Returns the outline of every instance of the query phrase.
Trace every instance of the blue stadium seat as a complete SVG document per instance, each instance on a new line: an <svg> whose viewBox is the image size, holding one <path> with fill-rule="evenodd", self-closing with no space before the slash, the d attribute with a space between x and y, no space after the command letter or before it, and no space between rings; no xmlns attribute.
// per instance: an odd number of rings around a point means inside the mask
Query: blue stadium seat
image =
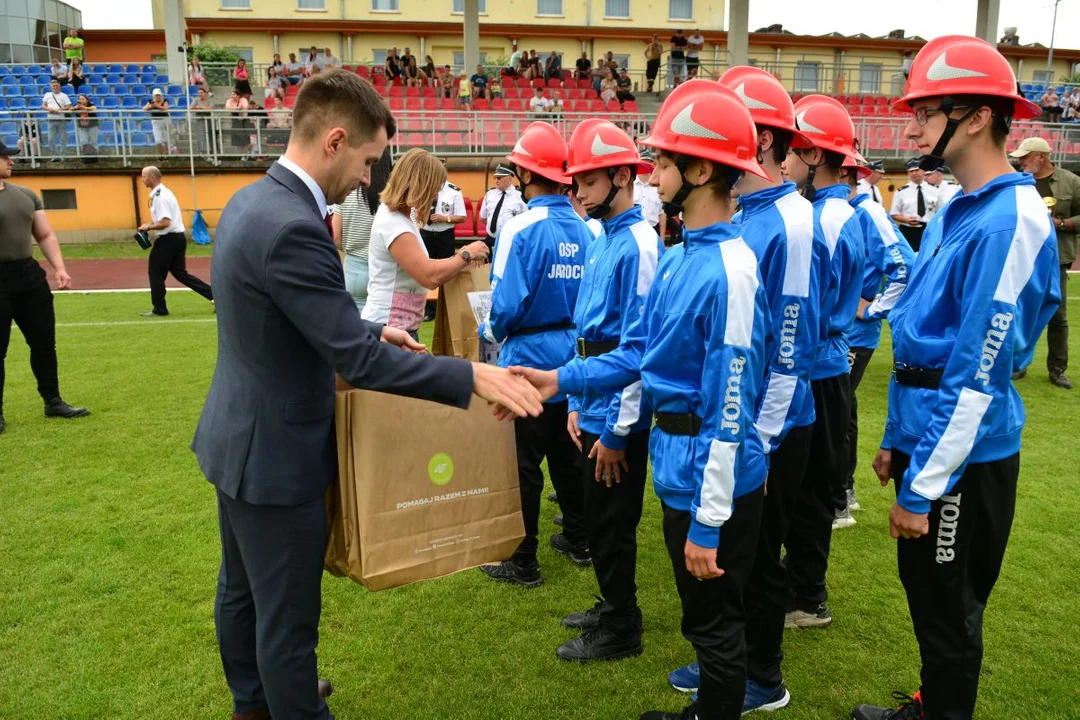
<svg viewBox="0 0 1080 720"><path fill-rule="evenodd" d="M142 72L146 73L157 74L157 66L154 64L144 64L142 67Z"/></svg>
<svg viewBox="0 0 1080 720"><path fill-rule="evenodd" d="M110 119L104 119L100 121L100 131L104 133L111 133L115 131L115 121Z"/></svg>
<svg viewBox="0 0 1080 720"><path fill-rule="evenodd" d="M14 122L0 122L0 135L6 135L18 134L18 125Z"/></svg>
<svg viewBox="0 0 1080 720"><path fill-rule="evenodd" d="M0 65L0 77L7 77L11 75L9 68L6 66Z"/></svg>
<svg viewBox="0 0 1080 720"><path fill-rule="evenodd" d="M22 95L19 86L16 85L2 85L3 95L9 97Z"/></svg>
<svg viewBox="0 0 1080 720"><path fill-rule="evenodd" d="M179 97L184 95L184 88L175 85L173 86L168 86L166 93L171 97Z"/></svg>
<svg viewBox="0 0 1080 720"><path fill-rule="evenodd" d="M4 144L9 147L17 147L18 145L19 138L16 134L11 136L4 136L3 139Z"/></svg>
<svg viewBox="0 0 1080 720"><path fill-rule="evenodd" d="M151 145L146 134L141 132L137 132L130 135L130 146L135 147L143 148Z"/></svg>
<svg viewBox="0 0 1080 720"><path fill-rule="evenodd" d="M0 97L0 110L6 110L8 107L8 103L6 98L2 97Z"/></svg>
<svg viewBox="0 0 1080 720"><path fill-rule="evenodd" d="M174 108L186 109L188 105L188 101L187 97L181 95L181 96L170 99L170 102Z"/></svg>
<svg viewBox="0 0 1080 720"><path fill-rule="evenodd" d="M138 123L137 128L138 132L148 133L152 133L152 126L151 121L147 120L143 120Z"/></svg>
<svg viewBox="0 0 1080 720"><path fill-rule="evenodd" d="M119 107L119 102L117 98L111 95L107 95L101 98L100 106L104 108L115 108Z"/></svg>
<svg viewBox="0 0 1080 720"><path fill-rule="evenodd" d="M133 74L139 74L141 71L141 66L134 64L130 64L125 67L124 73Z"/></svg>
<svg viewBox="0 0 1080 720"><path fill-rule="evenodd" d="M19 87L19 80L17 77L8 75L0 78L0 83L4 86L8 86Z"/></svg>
<svg viewBox="0 0 1080 720"><path fill-rule="evenodd" d="M127 88L127 94L139 97L146 96L150 95L150 90L146 87L142 85L128 85Z"/></svg>
<svg viewBox="0 0 1080 720"><path fill-rule="evenodd" d="M25 75L27 72L26 68L23 66L16 65L11 67L12 74L19 75Z"/></svg>
<svg viewBox="0 0 1080 720"><path fill-rule="evenodd" d="M10 99L10 109L15 110L23 110L27 108L27 105L25 99L21 97L14 97Z"/></svg>
<svg viewBox="0 0 1080 720"><path fill-rule="evenodd" d="M122 98L121 107L126 108L136 108L140 107L138 100L134 97L130 96L126 96Z"/></svg>
<svg viewBox="0 0 1080 720"><path fill-rule="evenodd" d="M120 84L120 75L113 73L108 73L105 78L106 83L114 86Z"/></svg>
<svg viewBox="0 0 1080 720"><path fill-rule="evenodd" d="M98 74L93 74L88 77L89 82L95 85L101 85L105 84L105 80L104 75Z"/></svg>
<svg viewBox="0 0 1080 720"><path fill-rule="evenodd" d="M73 86L65 84L61 86L61 92L68 95L69 97L75 94L75 91Z"/></svg>
<svg viewBox="0 0 1080 720"><path fill-rule="evenodd" d="M159 85L169 85L169 79L168 75L162 75L160 74L156 76L155 83Z"/></svg>
<svg viewBox="0 0 1080 720"><path fill-rule="evenodd" d="M90 72L94 74L100 74L102 75L108 72L106 65L102 64L95 64L90 67Z"/></svg>
<svg viewBox="0 0 1080 720"><path fill-rule="evenodd" d="M119 75L124 73L124 66L119 64L109 64L107 72L110 74L115 74Z"/></svg>
<svg viewBox="0 0 1080 720"><path fill-rule="evenodd" d="M22 75L18 78L21 85L36 85L36 80L34 77L27 75Z"/></svg>
<svg viewBox="0 0 1080 720"><path fill-rule="evenodd" d="M41 68L35 65L27 67L26 74L35 75L51 75L51 67L47 69L47 71L43 73Z"/></svg>
<svg viewBox="0 0 1080 720"><path fill-rule="evenodd" d="M125 74L120 77L118 81L122 84L129 85L138 84L138 76L129 75Z"/></svg>

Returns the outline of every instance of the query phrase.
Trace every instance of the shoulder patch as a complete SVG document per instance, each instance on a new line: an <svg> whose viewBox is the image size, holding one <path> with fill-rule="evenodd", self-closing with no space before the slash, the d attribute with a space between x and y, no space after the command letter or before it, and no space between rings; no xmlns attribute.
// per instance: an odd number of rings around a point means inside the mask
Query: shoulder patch
<svg viewBox="0 0 1080 720"><path fill-rule="evenodd" d="M461 190L460 189L460 188L452 183L448 182L447 181L447 186L451 189L457 191Z"/></svg>

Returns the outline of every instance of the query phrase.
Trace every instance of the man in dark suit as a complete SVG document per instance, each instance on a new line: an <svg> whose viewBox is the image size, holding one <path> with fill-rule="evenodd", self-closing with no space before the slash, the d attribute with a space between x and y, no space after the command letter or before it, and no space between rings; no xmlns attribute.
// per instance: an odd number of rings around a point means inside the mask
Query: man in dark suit
<svg viewBox="0 0 1080 720"><path fill-rule="evenodd" d="M234 720L329 718L328 685L317 679L316 659L322 566L328 529L322 493L337 471L333 427L334 371L354 386L466 408L473 393L497 405L497 415L538 415L543 406L524 380L496 367L416 354L424 349L403 331L362 321L344 284L341 266L329 232L326 206L369 182L371 166L377 163L396 127L388 108L370 84L351 73L333 69L306 81L295 105L293 130L287 151L263 179L234 194L219 220L212 270L217 285L218 359L211 387L192 445L202 471L217 490L222 556L215 607L217 636L226 678L234 699Z"/></svg>

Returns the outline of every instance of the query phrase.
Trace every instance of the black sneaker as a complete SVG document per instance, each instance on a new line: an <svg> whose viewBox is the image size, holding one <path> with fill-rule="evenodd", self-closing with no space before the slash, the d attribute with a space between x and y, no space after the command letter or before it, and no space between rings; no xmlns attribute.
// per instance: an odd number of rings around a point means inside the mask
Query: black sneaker
<svg viewBox="0 0 1080 720"><path fill-rule="evenodd" d="M1062 370L1057 372L1050 372L1049 377L1050 383L1058 387L1071 390L1073 386L1071 382Z"/></svg>
<svg viewBox="0 0 1080 720"><path fill-rule="evenodd" d="M556 502L558 501L557 492L552 491L554 492L549 493L547 497L547 500L551 502Z"/></svg>
<svg viewBox="0 0 1080 720"><path fill-rule="evenodd" d="M868 705L860 705L852 710L852 720L919 720L924 717L924 709L922 705L920 692L916 692L914 698L900 692L893 692L893 698L900 703L899 707L890 708Z"/></svg>
<svg viewBox="0 0 1080 720"><path fill-rule="evenodd" d="M563 514L560 513L554 516L553 520L553 524L560 527L564 526L564 521Z"/></svg>
<svg viewBox="0 0 1080 720"><path fill-rule="evenodd" d="M663 711L649 711L639 716L639 720L696 720L697 716L696 711L696 702L684 708L680 713L671 713Z"/></svg>
<svg viewBox="0 0 1080 720"><path fill-rule="evenodd" d="M597 597L597 602L590 608L584 611L570 614L561 619L561 624L568 629L586 630L598 626L600 621L600 609L604 602L602 598Z"/></svg>
<svg viewBox="0 0 1080 720"><path fill-rule="evenodd" d="M1027 369L1016 371L1012 373L1011 378L1014 381L1022 379L1026 377Z"/></svg>
<svg viewBox="0 0 1080 720"><path fill-rule="evenodd" d="M553 549L560 553L565 555L575 564L580 567L589 567L592 563L591 554L589 548L583 545L576 545L570 542L562 533L554 534L550 539L550 543Z"/></svg>
<svg viewBox="0 0 1080 720"><path fill-rule="evenodd" d="M538 565L524 565L512 558L494 565L481 565L480 570L490 578L497 581L512 583L528 588L535 588L543 585L544 579L539 570Z"/></svg>
<svg viewBox="0 0 1080 720"><path fill-rule="evenodd" d="M91 412L83 407L74 407L65 402L60 397L46 403L44 409L44 416L51 418L65 418L67 419L88 416Z"/></svg>
<svg viewBox="0 0 1080 720"><path fill-rule="evenodd" d="M628 637L615 634L602 623L585 630L582 635L567 642L557 648L556 653L559 658L568 661L586 662L604 660L615 660L639 655L644 651L639 632Z"/></svg>
<svg viewBox="0 0 1080 720"><path fill-rule="evenodd" d="M784 628L811 628L826 627L832 624L833 619L827 605L823 602L815 608L808 610L797 608L786 613Z"/></svg>

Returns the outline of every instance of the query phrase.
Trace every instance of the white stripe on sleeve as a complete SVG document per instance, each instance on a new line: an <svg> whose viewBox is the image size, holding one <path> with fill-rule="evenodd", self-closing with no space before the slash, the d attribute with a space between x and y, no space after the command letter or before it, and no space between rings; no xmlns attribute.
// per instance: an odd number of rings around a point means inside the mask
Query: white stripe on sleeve
<svg viewBox="0 0 1080 720"><path fill-rule="evenodd" d="M751 347L755 313L755 297L759 285L756 256L740 237L719 244L727 278L727 310L724 344L745 348Z"/></svg>
<svg viewBox="0 0 1080 720"><path fill-rule="evenodd" d="M930 500L936 500L943 494L951 476L968 457L974 444L977 432L983 417L993 399L993 395L982 393L966 387L961 389L958 400L946 428L924 466L911 482L911 489L919 495Z"/></svg>
<svg viewBox="0 0 1080 720"><path fill-rule="evenodd" d="M696 516L697 522L710 527L719 527L730 518L735 487L735 466L737 455L738 443L729 443L714 439L710 445L709 458L705 466L699 507Z"/></svg>
<svg viewBox="0 0 1080 720"><path fill-rule="evenodd" d="M765 452L769 453L771 440L781 432L785 420L788 414L798 380L797 376L780 374L774 372L769 375L769 384L755 426L764 445Z"/></svg>

